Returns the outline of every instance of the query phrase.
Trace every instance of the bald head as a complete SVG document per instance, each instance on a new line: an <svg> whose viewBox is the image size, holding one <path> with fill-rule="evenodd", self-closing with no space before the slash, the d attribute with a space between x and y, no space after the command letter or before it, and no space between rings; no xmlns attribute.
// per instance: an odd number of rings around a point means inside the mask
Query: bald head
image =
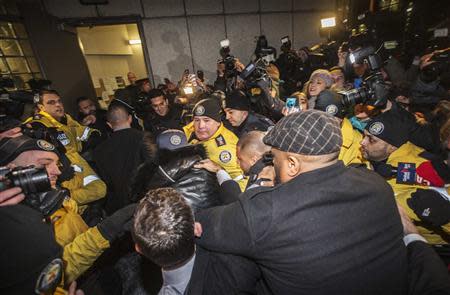
<svg viewBox="0 0 450 295"><path fill-rule="evenodd" d="M116 104L109 107L108 110L106 117L108 123L113 130L117 130L121 129L130 128L131 126L131 115L130 115L125 107L121 105L117 104Z"/></svg>
<svg viewBox="0 0 450 295"><path fill-rule="evenodd" d="M260 159L261 159L266 152L270 152L271 147L264 144L263 139L266 133L259 131L251 131L240 138L237 144L237 156L241 169L247 174L252 166Z"/></svg>

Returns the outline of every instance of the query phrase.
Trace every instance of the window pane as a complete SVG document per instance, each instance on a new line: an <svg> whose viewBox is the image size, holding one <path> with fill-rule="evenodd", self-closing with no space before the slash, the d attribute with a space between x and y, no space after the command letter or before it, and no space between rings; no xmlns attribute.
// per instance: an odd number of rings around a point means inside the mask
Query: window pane
<svg viewBox="0 0 450 295"><path fill-rule="evenodd" d="M39 66L35 58L27 58L28 62L29 65L32 72L38 72L40 71Z"/></svg>
<svg viewBox="0 0 450 295"><path fill-rule="evenodd" d="M20 40L19 43L21 47L23 54L27 56L32 56L33 54L32 48L28 40Z"/></svg>
<svg viewBox="0 0 450 295"><path fill-rule="evenodd" d="M6 65L6 61L2 58L1 60L0 58L0 70L1 74L9 74L9 71Z"/></svg>
<svg viewBox="0 0 450 295"><path fill-rule="evenodd" d="M8 55L19 56L23 55L20 49L19 43L15 40L0 40L0 48L3 54L3 55L8 56Z"/></svg>
<svg viewBox="0 0 450 295"><path fill-rule="evenodd" d="M14 37L14 35L11 24L6 22L0 22L0 37Z"/></svg>
<svg viewBox="0 0 450 295"><path fill-rule="evenodd" d="M27 38L28 36L26 32L26 30L23 24L21 23L13 23L14 29L17 37L23 38Z"/></svg>
<svg viewBox="0 0 450 295"><path fill-rule="evenodd" d="M29 72L26 62L25 58L6 58L8 64L11 70L11 72L16 73L25 73Z"/></svg>

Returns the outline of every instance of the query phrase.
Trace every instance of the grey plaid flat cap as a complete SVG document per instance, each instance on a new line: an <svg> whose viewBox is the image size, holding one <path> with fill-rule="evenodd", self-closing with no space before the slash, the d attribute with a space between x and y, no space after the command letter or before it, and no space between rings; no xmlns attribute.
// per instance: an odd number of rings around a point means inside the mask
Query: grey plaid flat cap
<svg viewBox="0 0 450 295"><path fill-rule="evenodd" d="M342 145L342 136L339 121L334 117L324 112L316 110L307 110L289 115L280 120L268 133L263 139L264 143L282 151L305 155L323 155L333 153L339 151Z"/></svg>

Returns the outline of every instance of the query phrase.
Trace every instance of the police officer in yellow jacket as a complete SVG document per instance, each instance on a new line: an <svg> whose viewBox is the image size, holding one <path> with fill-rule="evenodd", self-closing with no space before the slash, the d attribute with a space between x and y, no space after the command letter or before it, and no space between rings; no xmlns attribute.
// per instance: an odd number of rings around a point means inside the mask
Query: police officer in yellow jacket
<svg viewBox="0 0 450 295"><path fill-rule="evenodd" d="M345 165L367 165L367 160L363 158L360 148L360 143L363 137L361 133L354 129L348 119L344 117L345 113L345 109L341 100L337 94L330 90L324 90L318 95L314 109L323 111L340 119L343 142L338 159L344 162Z"/></svg>
<svg viewBox="0 0 450 295"><path fill-rule="evenodd" d="M89 228L84 222L81 217L76 211L76 204L73 200L66 198L61 207L60 202L51 202L54 207L49 210L42 211L43 205L51 195L46 194L37 200L40 204L34 204L33 208L41 212L52 225L55 232L55 239L64 249L62 256L65 263L64 268L65 278L65 282L70 282L74 280L91 266L116 237L122 233L124 229L122 225L132 217L134 205L121 209L111 216L105 219L95 227ZM12 164L16 166L43 166L46 170L51 185L54 192L56 188L56 181L60 173L59 169L57 165L59 157L55 146L43 140L38 140L30 138L26 136L21 136L14 138L5 138L0 141L0 165ZM27 204L27 196L22 203Z"/></svg>
<svg viewBox="0 0 450 295"><path fill-rule="evenodd" d="M426 222L416 214L410 206L411 200L418 190L429 189L434 189L433 185L443 185L443 183L435 180L440 178L426 157L428 153L408 141L408 130L399 118L388 112L386 112L372 119L365 128L364 138L361 143L363 156L370 161L371 168L387 179L393 190L397 201L406 211L411 219L417 222L419 231L430 243L437 244L446 244L450 242L450 224L448 220L438 226Z"/></svg>
<svg viewBox="0 0 450 295"><path fill-rule="evenodd" d="M89 203L102 198L106 195L106 185L95 173L87 162L78 154L82 151L83 143L87 142L92 133L97 131L88 127L83 126L73 119L70 115L66 114L59 94L53 90L41 90L37 104L39 112L25 121L34 127L41 128L56 128L57 132L57 138L66 149L66 156L71 162L75 173L73 178L62 183L63 187L69 189L71 196L79 205L80 212L81 214Z"/></svg>
<svg viewBox="0 0 450 295"><path fill-rule="evenodd" d="M236 147L238 139L236 135L225 127L221 121L221 107L216 100L209 98L200 101L196 104L193 110L193 121L183 128L189 142L193 144L201 143L205 146L209 159L221 166L232 178L238 182L242 192L245 188L247 180L243 178L243 173L237 161L236 152Z"/></svg>

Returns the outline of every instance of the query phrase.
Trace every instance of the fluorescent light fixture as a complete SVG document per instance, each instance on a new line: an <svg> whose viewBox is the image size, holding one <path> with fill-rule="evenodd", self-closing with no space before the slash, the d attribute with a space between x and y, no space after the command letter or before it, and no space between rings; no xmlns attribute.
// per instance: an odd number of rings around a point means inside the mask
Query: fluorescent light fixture
<svg viewBox="0 0 450 295"><path fill-rule="evenodd" d="M141 44L141 40L139 39L131 39L130 41L129 39L129 44L132 45Z"/></svg>
<svg viewBox="0 0 450 295"><path fill-rule="evenodd" d="M334 17L330 18L321 19L321 27L324 28L335 27L336 25L336 18Z"/></svg>
<svg viewBox="0 0 450 295"><path fill-rule="evenodd" d="M414 9L412 7L408 7L410 8L406 8L408 9L405 11L410 12Z"/></svg>

